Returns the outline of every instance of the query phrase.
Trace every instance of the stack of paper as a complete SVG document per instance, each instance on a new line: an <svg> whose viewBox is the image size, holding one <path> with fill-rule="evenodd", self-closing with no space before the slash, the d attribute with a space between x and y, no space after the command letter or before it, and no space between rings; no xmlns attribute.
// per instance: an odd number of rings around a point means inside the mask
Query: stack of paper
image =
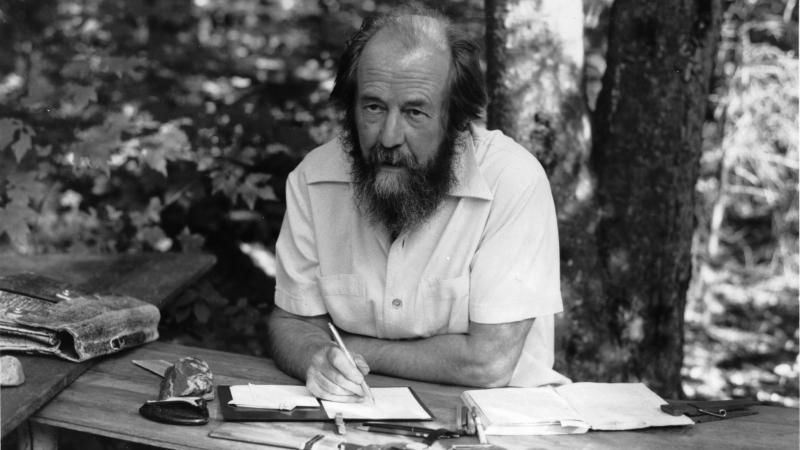
<svg viewBox="0 0 800 450"><path fill-rule="evenodd" d="M490 435L528 435L584 433L589 430L623 430L664 426L690 425L694 422L686 416L673 416L660 411L660 405L667 403L642 383L574 383L557 387L521 388L505 388L465 391L461 397L462 404L469 409L474 409L486 433Z"/></svg>
<svg viewBox="0 0 800 450"><path fill-rule="evenodd" d="M297 407L319 407L320 405L317 399L309 392L305 386L287 385L264 385L249 384L229 386L232 400L227 403L239 407L270 409L291 410Z"/></svg>

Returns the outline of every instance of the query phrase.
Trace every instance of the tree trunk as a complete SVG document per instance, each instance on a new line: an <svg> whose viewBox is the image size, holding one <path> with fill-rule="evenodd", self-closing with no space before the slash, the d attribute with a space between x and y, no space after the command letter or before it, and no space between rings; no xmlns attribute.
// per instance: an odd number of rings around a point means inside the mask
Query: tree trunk
<svg viewBox="0 0 800 450"><path fill-rule="evenodd" d="M720 0L669 0L657 2L616 1L611 11L607 66L595 114L595 138L590 156L581 83L582 67L581 22L581 1L486 0L487 34L487 76L490 94L488 126L501 129L536 154L548 172L558 208L562 264L562 290L566 310L558 334L557 368L577 380L642 381L665 397L680 395L685 296L691 272L694 193L707 94L719 30Z"/></svg>
<svg viewBox="0 0 800 450"><path fill-rule="evenodd" d="M605 363L618 380L643 380L664 396L679 396L683 350L683 330L686 293L691 274L691 246L694 224L695 189L709 86L718 39L721 8L718 0L664 0L657 2L617 0L612 7L606 69L595 115L595 137L592 158L598 181L597 197L601 207L602 218L597 229L598 252L603 280L604 323L609 333Z"/></svg>

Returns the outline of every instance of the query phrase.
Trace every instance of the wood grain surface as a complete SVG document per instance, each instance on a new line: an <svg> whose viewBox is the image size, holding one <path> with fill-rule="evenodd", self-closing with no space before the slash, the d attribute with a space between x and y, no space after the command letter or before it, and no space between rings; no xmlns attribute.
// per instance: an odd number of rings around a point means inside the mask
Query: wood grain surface
<svg viewBox="0 0 800 450"><path fill-rule="evenodd" d="M85 290L95 292L111 292L133 296L162 308L182 290L209 270L215 263L214 256L203 254L186 255L182 254L91 255L48 255L24 256L0 253L0 276L21 272L32 272L70 283ZM15 387L3 387L0 393L0 431L4 437L51 398L71 383L94 363L96 359L78 364L53 357L15 354L21 361L26 378L25 384Z"/></svg>
<svg viewBox="0 0 800 450"><path fill-rule="evenodd" d="M263 442L302 442L320 433L326 436L319 448L335 448L336 443L343 441L360 444L398 442L420 442L411 438L375 434L356 430L350 421L345 437L336 435L331 422L238 423L222 422L217 401L209 403L211 421L203 426L175 426L148 421L138 414L139 405L158 395L159 377L132 364L132 359L162 359L174 361L183 356L196 356L208 362L215 377L215 384L236 384L249 382L269 384L300 384L275 368L272 360L157 342L111 356L93 367L33 416L32 420L38 423L172 449L215 449L224 448L250 450L269 448L261 445L212 438L207 435L213 431L242 439ZM692 449L724 448L729 449L798 449L798 409L758 406L756 415L684 427L664 428L619 432L591 432L580 435L489 437L490 441L510 449L548 448L559 449L687 448ZM370 387L410 385L437 417L433 425L453 427L458 397L465 387L439 385L374 375L368 375ZM448 448L453 444L477 443L473 436L441 441L431 448Z"/></svg>

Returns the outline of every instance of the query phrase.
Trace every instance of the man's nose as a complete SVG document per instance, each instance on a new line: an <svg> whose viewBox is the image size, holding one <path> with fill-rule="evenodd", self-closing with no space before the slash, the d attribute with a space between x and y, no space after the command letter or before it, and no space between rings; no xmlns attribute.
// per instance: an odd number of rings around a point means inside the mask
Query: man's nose
<svg viewBox="0 0 800 450"><path fill-rule="evenodd" d="M385 148L393 148L397 147L403 143L404 136L403 129L402 118L398 111L392 111L390 110L386 116L383 128L381 132L380 141Z"/></svg>

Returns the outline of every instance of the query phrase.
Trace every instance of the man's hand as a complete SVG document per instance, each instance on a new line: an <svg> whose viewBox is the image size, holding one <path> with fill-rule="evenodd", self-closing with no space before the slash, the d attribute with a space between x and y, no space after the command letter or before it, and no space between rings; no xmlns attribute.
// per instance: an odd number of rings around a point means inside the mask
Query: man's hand
<svg viewBox="0 0 800 450"><path fill-rule="evenodd" d="M268 326L273 360L285 372L294 377L306 380L306 385L310 392L317 397L327 400L345 402L356 402L363 401L365 394L360 385L370 368L361 354L351 353L358 367L354 367L345 354L331 339L328 323L330 319L327 315L315 316L299 316L288 312L276 306L270 317Z"/></svg>
<svg viewBox="0 0 800 450"><path fill-rule="evenodd" d="M311 357L311 363L306 372L306 385L311 394L322 399L341 402L361 402L366 394L360 386L365 376L369 371L369 367L361 355L357 354L352 355L358 367L354 367L340 348L333 343L319 350Z"/></svg>

